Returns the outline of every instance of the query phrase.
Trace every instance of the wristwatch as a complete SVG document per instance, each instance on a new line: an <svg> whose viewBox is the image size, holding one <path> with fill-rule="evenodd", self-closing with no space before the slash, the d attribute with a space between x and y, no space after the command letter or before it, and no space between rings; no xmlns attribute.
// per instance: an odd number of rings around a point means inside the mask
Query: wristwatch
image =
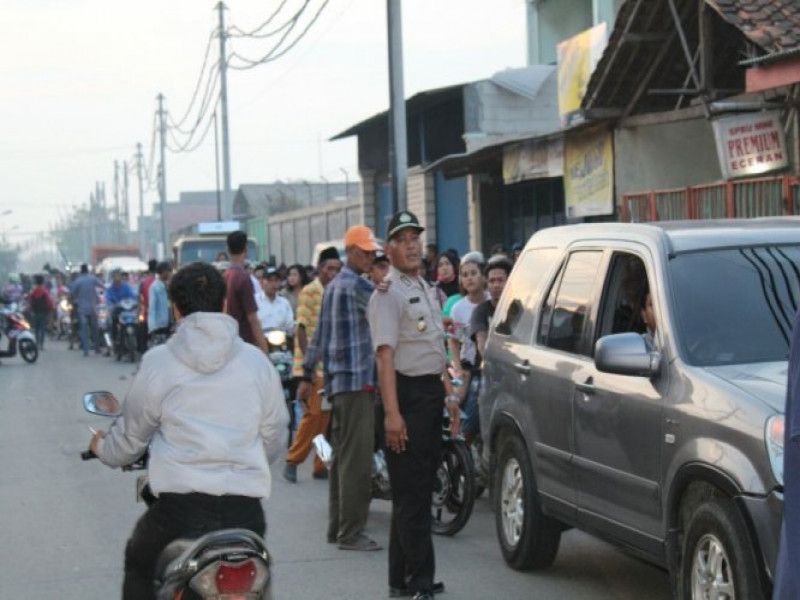
<svg viewBox="0 0 800 600"><path fill-rule="evenodd" d="M445 403L448 404L454 404L458 405L461 401L460 397L456 394L450 394L445 397Z"/></svg>

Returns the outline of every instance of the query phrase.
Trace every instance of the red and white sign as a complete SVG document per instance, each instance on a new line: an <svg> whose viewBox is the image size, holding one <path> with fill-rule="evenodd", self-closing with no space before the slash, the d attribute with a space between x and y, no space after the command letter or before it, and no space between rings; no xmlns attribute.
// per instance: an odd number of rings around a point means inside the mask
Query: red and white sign
<svg viewBox="0 0 800 600"><path fill-rule="evenodd" d="M788 166L788 153L779 111L771 111L726 117L714 120L713 125L722 174L725 179L756 175L783 169Z"/></svg>

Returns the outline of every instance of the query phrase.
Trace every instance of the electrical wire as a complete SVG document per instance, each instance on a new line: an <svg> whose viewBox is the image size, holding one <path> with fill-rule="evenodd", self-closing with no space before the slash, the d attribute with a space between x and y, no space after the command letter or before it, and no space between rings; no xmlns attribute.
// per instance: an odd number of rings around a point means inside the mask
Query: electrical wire
<svg viewBox="0 0 800 600"><path fill-rule="evenodd" d="M282 49L278 49L287 36L283 36L279 41L269 52L260 59L254 61L246 58L236 53L232 54L228 62L228 66L233 69L240 70L244 70L276 60L286 54L300 42L307 34L310 28L314 25L329 2L329 0L324 0L314 15L302 31L289 45ZM235 58L244 61L246 65L234 65L231 61Z"/></svg>
<svg viewBox="0 0 800 600"><path fill-rule="evenodd" d="M177 148L170 147L168 142L167 147L174 153L182 153L184 152L189 153L194 151L200 147L209 133L211 126L215 121L214 115L215 115L221 96L218 95L212 112L210 117L209 117L204 130L200 137L193 146L190 146L191 140L187 140L186 144L182 145Z"/></svg>
<svg viewBox="0 0 800 600"><path fill-rule="evenodd" d="M217 29L214 29L209 36L202 65L200 71L200 75L195 86L191 99L185 113L177 123L173 121L173 126L179 128L183 124L190 114L203 80L206 78L206 66L207 66L211 48ZM211 68L215 71L219 61ZM210 70L209 72L209 79L210 77Z"/></svg>
<svg viewBox="0 0 800 600"><path fill-rule="evenodd" d="M208 116L208 110L211 105L214 98L216 98L214 111L216 109L216 105L219 101L220 95L216 85L217 77L213 79L213 86L208 89L203 99L203 103L200 108L200 112L194 125L191 131L187 133L178 130L186 136L185 141L180 141L173 128L169 127L167 129L178 148L177 150L171 147L169 149L174 152L182 152L192 144L192 141L201 126L202 121Z"/></svg>
<svg viewBox="0 0 800 600"><path fill-rule="evenodd" d="M214 70L213 74L209 79L206 86L197 116L191 129L187 130L181 128L177 126L168 118L168 128L176 130L190 138L195 134L200 122L205 118L208 107L214 94L219 76L219 71L217 68L219 61L214 64Z"/></svg>
<svg viewBox="0 0 800 600"><path fill-rule="evenodd" d="M294 29L308 6L311 0L304 0L303 4L290 20L284 25L288 26L286 30L280 38L265 56L271 56L285 41ZM228 60L228 65L232 68L237 68L236 66L232 66L232 62L236 57L250 65L247 69L262 63L256 61L252 61L238 54L234 51L230 56Z"/></svg>
<svg viewBox="0 0 800 600"><path fill-rule="evenodd" d="M270 15L266 21L250 32L246 32L235 26L230 27L227 34L232 37L268 37L265 35L258 35L259 31L267 27L281 11L288 0L282 0L282 1L276 10Z"/></svg>

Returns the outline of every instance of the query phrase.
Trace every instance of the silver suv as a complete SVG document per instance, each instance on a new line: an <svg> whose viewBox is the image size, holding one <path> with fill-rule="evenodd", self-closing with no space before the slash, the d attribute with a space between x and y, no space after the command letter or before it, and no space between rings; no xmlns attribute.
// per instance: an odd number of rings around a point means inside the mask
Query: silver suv
<svg viewBox="0 0 800 600"><path fill-rule="evenodd" d="M790 332L800 301L800 219L775 219L679 222L648 225L611 223L557 227L538 232L528 242L499 301L487 344L480 402L484 442L489 455L497 533L502 554L512 569L546 568L554 561L563 529L577 526L668 569L678 598L733 597L755 599L769 594L781 525L784 410ZM652 301L650 328L642 309Z"/></svg>

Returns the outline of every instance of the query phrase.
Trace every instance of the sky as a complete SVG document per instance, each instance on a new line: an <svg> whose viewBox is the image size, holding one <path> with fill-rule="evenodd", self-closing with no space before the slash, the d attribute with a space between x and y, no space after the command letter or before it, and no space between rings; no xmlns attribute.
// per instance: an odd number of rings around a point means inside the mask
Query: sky
<svg viewBox="0 0 800 600"><path fill-rule="evenodd" d="M46 231L88 200L98 181L104 182L108 201L113 204L114 161L129 161L132 223L139 212L134 158L137 142L142 144L145 164L154 174L159 155L151 156L158 93L163 93L170 118L188 132L197 118L199 101L190 104L199 81L201 98L207 80L200 75L207 46L218 21L215 0L139 0L135 2L110 2L106 0L4 0L0 31L2 92L0 98L0 234L18 242L35 232ZM285 0L226 0L226 25L249 33L276 13L273 20L261 33L281 27L305 4L306 8L285 43L293 41L320 9L319 17L291 50L276 60L245 70L228 69L228 100L232 190L244 183L264 183L276 180L341 181L358 179L356 138L331 143L330 137L389 107L386 0L327 0ZM525 66L525 0L403 0L402 9L405 98L424 90L487 78L497 71ZM166 152L167 200L176 201L180 192L216 189L213 129L191 152ZM254 60L265 56L281 34L259 39L229 38L226 52ZM145 214L150 214L159 196L154 188L144 195ZM212 39L207 68L219 59L219 39ZM173 147L187 144L187 137L174 129ZM197 130L205 130L205 118Z"/></svg>

